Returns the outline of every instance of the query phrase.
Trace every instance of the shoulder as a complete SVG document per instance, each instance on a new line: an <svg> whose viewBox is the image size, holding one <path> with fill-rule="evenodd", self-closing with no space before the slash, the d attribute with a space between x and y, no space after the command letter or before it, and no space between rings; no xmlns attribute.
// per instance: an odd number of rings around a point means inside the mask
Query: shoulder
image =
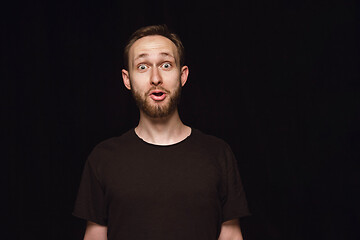
<svg viewBox="0 0 360 240"><path fill-rule="evenodd" d="M229 145L222 139L218 137L204 133L201 131L197 129L193 129L194 138L197 143L202 146L205 147L210 150L219 151L227 151L231 150Z"/></svg>
<svg viewBox="0 0 360 240"><path fill-rule="evenodd" d="M196 145L198 150L205 156L209 159L213 159L225 172L231 164L236 161L235 157L232 150L227 142L220 138L212 135L206 134L198 130L194 130L194 140L193 144Z"/></svg>
<svg viewBox="0 0 360 240"><path fill-rule="evenodd" d="M110 151L121 148L125 148L132 144L133 144L134 138L133 128L120 136L114 137L104 140L99 143L94 147L93 151Z"/></svg>
<svg viewBox="0 0 360 240"><path fill-rule="evenodd" d="M134 141L133 134L133 130L130 130L120 136L110 138L102 141L95 146L89 155L88 160L90 164L94 164L96 165L100 163L100 162L104 162L106 159L110 159L120 155L126 152L130 147L134 145L133 143Z"/></svg>

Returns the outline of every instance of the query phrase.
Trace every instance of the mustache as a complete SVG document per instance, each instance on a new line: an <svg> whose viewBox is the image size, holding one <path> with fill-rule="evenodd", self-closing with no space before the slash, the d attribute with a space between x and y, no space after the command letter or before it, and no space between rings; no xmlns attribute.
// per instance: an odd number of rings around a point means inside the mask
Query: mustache
<svg viewBox="0 0 360 240"><path fill-rule="evenodd" d="M170 91L160 86L158 87L153 87L146 92L146 96L147 95L151 94L149 93L156 90L159 90L165 92L167 95L168 93L169 95Z"/></svg>

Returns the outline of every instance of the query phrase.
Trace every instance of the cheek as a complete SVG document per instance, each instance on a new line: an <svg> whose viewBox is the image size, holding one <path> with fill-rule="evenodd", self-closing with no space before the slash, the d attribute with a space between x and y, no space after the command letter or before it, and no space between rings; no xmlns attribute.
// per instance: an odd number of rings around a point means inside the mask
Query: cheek
<svg viewBox="0 0 360 240"><path fill-rule="evenodd" d="M167 86L174 88L178 87L178 85L179 85L181 81L180 79L180 75L179 73L174 71L175 72L172 72L166 73L163 79L165 85L169 85Z"/></svg>
<svg viewBox="0 0 360 240"><path fill-rule="evenodd" d="M130 74L130 77L131 87L138 91L147 90L151 85L151 76L150 72L140 73L139 73L135 71ZM180 72L178 71L162 71L164 72L160 72L163 87L170 89L174 89L178 88L179 85L181 85L181 79Z"/></svg>
<svg viewBox="0 0 360 240"><path fill-rule="evenodd" d="M130 78L131 86L136 89L141 89L148 86L149 84L149 78L146 74L146 73L134 73L130 75Z"/></svg>

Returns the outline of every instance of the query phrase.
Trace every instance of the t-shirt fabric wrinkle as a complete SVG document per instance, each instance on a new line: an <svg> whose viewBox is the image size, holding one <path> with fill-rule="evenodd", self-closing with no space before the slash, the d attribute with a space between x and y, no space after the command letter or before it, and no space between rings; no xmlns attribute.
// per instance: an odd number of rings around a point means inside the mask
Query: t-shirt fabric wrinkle
<svg viewBox="0 0 360 240"><path fill-rule="evenodd" d="M108 240L130 239L183 240L218 240L222 223L229 220L250 215L236 160L229 146L223 140L203 133L197 129L193 129L190 135L184 140L176 144L164 146L150 144L140 139L133 129L121 136L106 140L97 145L90 154L85 164L73 215L108 227Z"/></svg>

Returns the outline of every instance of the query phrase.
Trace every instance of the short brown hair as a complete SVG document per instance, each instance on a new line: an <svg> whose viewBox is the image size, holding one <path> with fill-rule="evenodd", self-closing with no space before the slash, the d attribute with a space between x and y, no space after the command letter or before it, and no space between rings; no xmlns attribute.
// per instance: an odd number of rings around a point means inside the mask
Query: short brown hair
<svg viewBox="0 0 360 240"><path fill-rule="evenodd" d="M165 24L161 25L154 25L143 27L134 32L130 37L124 50L124 61L125 69L129 70L128 69L129 65L129 51L131 47L137 40L146 36L159 35L167 38L172 41L175 45L177 49L179 58L180 67L184 66L184 47L180 39L177 34L171 32Z"/></svg>

